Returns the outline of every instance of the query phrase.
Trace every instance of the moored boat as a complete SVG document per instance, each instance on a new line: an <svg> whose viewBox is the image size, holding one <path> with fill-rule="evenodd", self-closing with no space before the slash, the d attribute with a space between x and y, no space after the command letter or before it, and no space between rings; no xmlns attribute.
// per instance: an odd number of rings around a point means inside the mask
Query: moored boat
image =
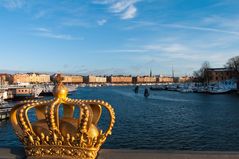
<svg viewBox="0 0 239 159"><path fill-rule="evenodd" d="M149 92L148 88L145 88L144 95L146 98L150 95Z"/></svg>
<svg viewBox="0 0 239 159"><path fill-rule="evenodd" d="M158 85L160 86L156 86L152 87L154 86L150 87L150 90L157 91L163 90L167 90L167 86L165 85Z"/></svg>
<svg viewBox="0 0 239 159"><path fill-rule="evenodd" d="M210 89L209 88L208 93L213 94L227 94L232 92L234 91L230 89L220 88L212 88L214 89Z"/></svg>
<svg viewBox="0 0 239 159"><path fill-rule="evenodd" d="M139 86L137 86L134 88L134 92L137 93L139 92Z"/></svg>

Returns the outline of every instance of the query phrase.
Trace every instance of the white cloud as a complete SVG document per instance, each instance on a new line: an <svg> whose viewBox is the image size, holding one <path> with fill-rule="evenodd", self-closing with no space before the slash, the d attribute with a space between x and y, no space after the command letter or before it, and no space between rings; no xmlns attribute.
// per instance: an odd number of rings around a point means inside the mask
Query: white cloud
<svg viewBox="0 0 239 159"><path fill-rule="evenodd" d="M160 27L177 29L197 31L211 32L220 33L238 36L239 35L239 31L237 27L239 23L239 20L236 19L228 20L218 18L210 17L208 18L204 18L202 22L203 23L201 23L197 25L189 25L177 23L160 23L149 21L135 21L131 24L122 29L129 30L130 30L138 28L147 28L151 30L153 29L157 31ZM204 25L212 25L215 27L208 27Z"/></svg>
<svg viewBox="0 0 239 159"><path fill-rule="evenodd" d="M75 37L71 35L67 34L63 34L55 33L50 30L46 28L37 28L33 29L34 31L34 35L43 37L55 39L66 40L83 40L83 38Z"/></svg>
<svg viewBox="0 0 239 159"><path fill-rule="evenodd" d="M37 31L42 32L51 32L46 28L38 27L40 28L36 28L33 30Z"/></svg>
<svg viewBox="0 0 239 159"><path fill-rule="evenodd" d="M106 19L102 19L100 20L99 21L98 19L97 24L101 26L105 24L107 21Z"/></svg>
<svg viewBox="0 0 239 159"><path fill-rule="evenodd" d="M7 9L12 10L21 8L25 5L26 1L24 0L2 0L0 3L1 5Z"/></svg>
<svg viewBox="0 0 239 159"><path fill-rule="evenodd" d="M187 51L188 49L187 47L181 44L177 44L178 43L174 44L157 44L145 45L144 48L149 51L157 51L164 52L177 53L183 51Z"/></svg>
<svg viewBox="0 0 239 159"><path fill-rule="evenodd" d="M216 32L230 34L237 35L238 37L239 33L239 32L235 31L231 31L220 29L208 27L192 26L185 25L175 24L159 24L159 26L169 27L174 28L182 29L195 30L203 31L212 32Z"/></svg>
<svg viewBox="0 0 239 159"><path fill-rule="evenodd" d="M137 12L137 7L136 9L135 4L140 0L101 0L103 1L98 0L97 1L93 1L93 3L100 4L109 5L109 8L110 12L115 13L113 14L119 15L121 19L125 20L127 19L131 19L135 17Z"/></svg>
<svg viewBox="0 0 239 159"><path fill-rule="evenodd" d="M132 6L129 6L127 10L122 14L121 18L124 19L131 19L135 17L137 10L137 9L134 5L130 5Z"/></svg>
<svg viewBox="0 0 239 159"><path fill-rule="evenodd" d="M136 2L135 0L121 0L117 2L112 4L112 6L110 7L112 11L112 12L119 13L124 11L131 6L135 4L133 3L137 3Z"/></svg>

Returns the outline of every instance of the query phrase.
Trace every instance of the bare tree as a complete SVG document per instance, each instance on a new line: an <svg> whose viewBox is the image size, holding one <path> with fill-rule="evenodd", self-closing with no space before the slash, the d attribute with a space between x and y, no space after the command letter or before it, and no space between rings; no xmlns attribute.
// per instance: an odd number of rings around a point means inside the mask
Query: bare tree
<svg viewBox="0 0 239 159"><path fill-rule="evenodd" d="M205 83L209 81L208 70L210 67L210 63L207 61L203 62L203 63L200 69L196 71L195 70L193 74L194 76L198 81L198 82Z"/></svg>
<svg viewBox="0 0 239 159"><path fill-rule="evenodd" d="M229 68L239 71L239 56L235 56L235 57L230 58L226 64L225 66L228 68Z"/></svg>

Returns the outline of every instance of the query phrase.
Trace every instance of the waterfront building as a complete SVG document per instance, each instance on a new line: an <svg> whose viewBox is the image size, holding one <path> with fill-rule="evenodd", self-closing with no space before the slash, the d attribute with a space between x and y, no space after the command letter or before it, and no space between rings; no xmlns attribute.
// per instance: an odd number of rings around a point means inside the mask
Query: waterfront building
<svg viewBox="0 0 239 159"><path fill-rule="evenodd" d="M8 99L18 99L16 100L20 99L24 99L33 97L34 92L32 88L28 87L19 87L14 88L9 88L7 93Z"/></svg>
<svg viewBox="0 0 239 159"><path fill-rule="evenodd" d="M174 77L166 76L160 76L159 78L158 76L157 82L160 83L173 83L174 81Z"/></svg>
<svg viewBox="0 0 239 159"><path fill-rule="evenodd" d="M121 75L117 76L108 76L107 78L107 82L110 83L119 83L117 84L126 83L132 83L133 79L132 76L126 76Z"/></svg>
<svg viewBox="0 0 239 159"><path fill-rule="evenodd" d="M50 79L50 75L46 74L31 73L29 73L30 81L30 83L50 83L51 82Z"/></svg>
<svg viewBox="0 0 239 159"><path fill-rule="evenodd" d="M156 83L157 82L156 77L152 76L153 77L147 76L135 76L137 77L133 77L133 83Z"/></svg>
<svg viewBox="0 0 239 159"><path fill-rule="evenodd" d="M99 76L91 75L87 75L89 76L85 76L84 79L84 83L91 84L102 84L107 82L107 78L104 76Z"/></svg>
<svg viewBox="0 0 239 159"><path fill-rule="evenodd" d="M16 74L12 75L12 78L13 84L22 83L48 83L52 82L50 80L50 75L46 74L32 73L23 73L19 74Z"/></svg>
<svg viewBox="0 0 239 159"><path fill-rule="evenodd" d="M83 76L79 75L64 75L61 77L65 78L63 79L63 83L72 84L78 84L83 83Z"/></svg>
<svg viewBox="0 0 239 159"><path fill-rule="evenodd" d="M29 83L30 82L29 75L24 73L25 74L15 74L12 76L13 80L12 79L13 83L13 84L22 83Z"/></svg>
<svg viewBox="0 0 239 159"><path fill-rule="evenodd" d="M183 76L179 77L179 78L178 82L181 83L191 82L193 78L188 76Z"/></svg>
<svg viewBox="0 0 239 159"><path fill-rule="evenodd" d="M211 68L206 70L206 74L208 78L208 82L217 82L233 79L238 79L239 77L239 72L233 69L227 68Z"/></svg>

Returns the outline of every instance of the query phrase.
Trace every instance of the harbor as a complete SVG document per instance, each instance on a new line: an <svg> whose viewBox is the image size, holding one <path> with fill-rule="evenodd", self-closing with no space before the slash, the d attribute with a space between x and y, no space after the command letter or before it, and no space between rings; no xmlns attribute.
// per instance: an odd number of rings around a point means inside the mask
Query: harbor
<svg viewBox="0 0 239 159"><path fill-rule="evenodd" d="M140 86L136 95L134 91L135 86L104 86L102 87L78 87L76 91L71 93L68 97L80 99L102 99L109 102L114 106L118 121L114 128L113 134L102 147L105 149L133 149L160 150L201 151L239 151L238 130L239 132L238 120L239 108L237 104L239 99L237 94L223 94L213 95L202 93L183 93L175 91L153 91L149 90L150 95L145 99L143 91L151 86ZM9 120L3 120L0 125L0 135L5 137L0 139L0 147L4 146L15 147L21 145L13 131ZM104 116L98 125L105 128L105 123L108 119ZM30 120L34 120L35 114L29 112L29 116ZM54 98L47 96L43 98Z"/></svg>
<svg viewBox="0 0 239 159"><path fill-rule="evenodd" d="M239 46L238 35L239 1L226 0L108 0L69 1L65 0L49 1L15 0L0 0L0 56L0 159L239 159Z"/></svg>

